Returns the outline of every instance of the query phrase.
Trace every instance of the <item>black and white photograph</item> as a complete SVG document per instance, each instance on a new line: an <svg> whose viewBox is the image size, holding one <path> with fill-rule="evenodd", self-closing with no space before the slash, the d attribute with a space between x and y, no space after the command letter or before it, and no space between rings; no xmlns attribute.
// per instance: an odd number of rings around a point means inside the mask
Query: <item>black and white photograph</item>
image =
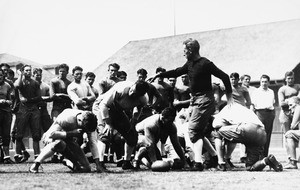
<svg viewBox="0 0 300 190"><path fill-rule="evenodd" d="M140 190L181 189L299 189L300 159L300 4L298 0L119 0L0 0L0 190L77 189L135 189Z"/></svg>

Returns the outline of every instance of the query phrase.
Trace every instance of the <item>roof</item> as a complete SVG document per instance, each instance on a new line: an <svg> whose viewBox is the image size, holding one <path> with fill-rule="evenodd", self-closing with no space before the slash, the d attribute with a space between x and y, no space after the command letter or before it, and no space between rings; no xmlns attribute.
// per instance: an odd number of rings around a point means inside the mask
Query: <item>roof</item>
<svg viewBox="0 0 300 190"><path fill-rule="evenodd" d="M48 65L43 65L43 68L47 70L48 69L54 69L60 65L61 64L52 64Z"/></svg>
<svg viewBox="0 0 300 190"><path fill-rule="evenodd" d="M245 74L249 74L253 81L258 81L262 74L266 74L270 76L271 80L282 80L286 71L294 69L300 61L300 37L299 33L300 29L300 19L255 25L225 29L179 35L166 37L136 41L131 41L95 69L94 73L98 76L96 82L102 78L101 76L106 75L108 64L115 62L121 65L120 70L126 71L128 75L128 80L136 80L136 72L139 68L143 68L147 70L150 76L154 75L156 67L161 66L167 69L172 69L181 66L186 62L183 56L183 51L182 42L190 37L198 40L200 44L200 55L209 59L217 65L221 69L227 73L238 72L240 75Z"/></svg>
<svg viewBox="0 0 300 190"><path fill-rule="evenodd" d="M32 68L42 68L43 72L43 81L49 84L50 80L55 77L55 75L48 71L44 69L43 70L43 65L32 61L12 55L4 53L5 54L0 54L0 63L6 63L11 66L16 66L21 63L23 64L27 64L32 66ZM16 76L14 77L17 77L17 73L15 73Z"/></svg>

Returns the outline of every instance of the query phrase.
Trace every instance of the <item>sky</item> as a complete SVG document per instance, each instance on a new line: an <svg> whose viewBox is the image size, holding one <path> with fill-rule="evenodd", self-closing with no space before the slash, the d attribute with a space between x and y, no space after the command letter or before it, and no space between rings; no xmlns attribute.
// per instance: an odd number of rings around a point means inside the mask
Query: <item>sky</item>
<svg viewBox="0 0 300 190"><path fill-rule="evenodd" d="M131 41L141 40L175 35L243 26L294 19L300 19L300 0L0 0L0 53L6 53L27 59L44 65L66 63L72 68L77 65L83 67L84 72L93 71L98 66L124 46Z"/></svg>

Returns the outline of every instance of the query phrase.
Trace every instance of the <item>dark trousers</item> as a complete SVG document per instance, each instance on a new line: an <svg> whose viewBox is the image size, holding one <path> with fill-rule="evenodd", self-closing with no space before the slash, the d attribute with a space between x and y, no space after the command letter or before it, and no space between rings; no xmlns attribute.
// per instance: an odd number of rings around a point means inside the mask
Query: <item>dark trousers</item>
<svg viewBox="0 0 300 190"><path fill-rule="evenodd" d="M267 140L264 146L264 150L263 154L266 158L268 155L269 149L271 137L272 132L273 128L273 123L275 116L275 111L273 110L268 110L262 109L264 110L256 110L256 112L255 112L258 117L264 125L265 126L265 130L267 135Z"/></svg>

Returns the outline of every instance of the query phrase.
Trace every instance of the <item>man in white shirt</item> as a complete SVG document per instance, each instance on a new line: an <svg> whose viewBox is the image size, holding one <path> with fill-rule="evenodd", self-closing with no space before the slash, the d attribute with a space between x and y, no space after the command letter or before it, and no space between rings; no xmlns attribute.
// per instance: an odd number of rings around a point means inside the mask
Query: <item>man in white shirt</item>
<svg viewBox="0 0 300 190"><path fill-rule="evenodd" d="M275 116L275 112L274 108L275 98L274 92L272 89L268 88L270 80L270 77L267 75L262 75L260 79L260 87L253 91L252 96L251 98L252 102L253 109L255 113L261 121L264 124L267 136L267 140L264 147L264 156L268 156L268 152L273 128L273 123Z"/></svg>
<svg viewBox="0 0 300 190"><path fill-rule="evenodd" d="M81 81L82 77L82 73L83 69L81 67L77 66L72 70L72 74L74 78L74 81L68 86L67 91L68 94L73 102L73 108L83 110L87 110L91 111L92 109L92 105L96 98L94 93L89 84L85 81Z"/></svg>

